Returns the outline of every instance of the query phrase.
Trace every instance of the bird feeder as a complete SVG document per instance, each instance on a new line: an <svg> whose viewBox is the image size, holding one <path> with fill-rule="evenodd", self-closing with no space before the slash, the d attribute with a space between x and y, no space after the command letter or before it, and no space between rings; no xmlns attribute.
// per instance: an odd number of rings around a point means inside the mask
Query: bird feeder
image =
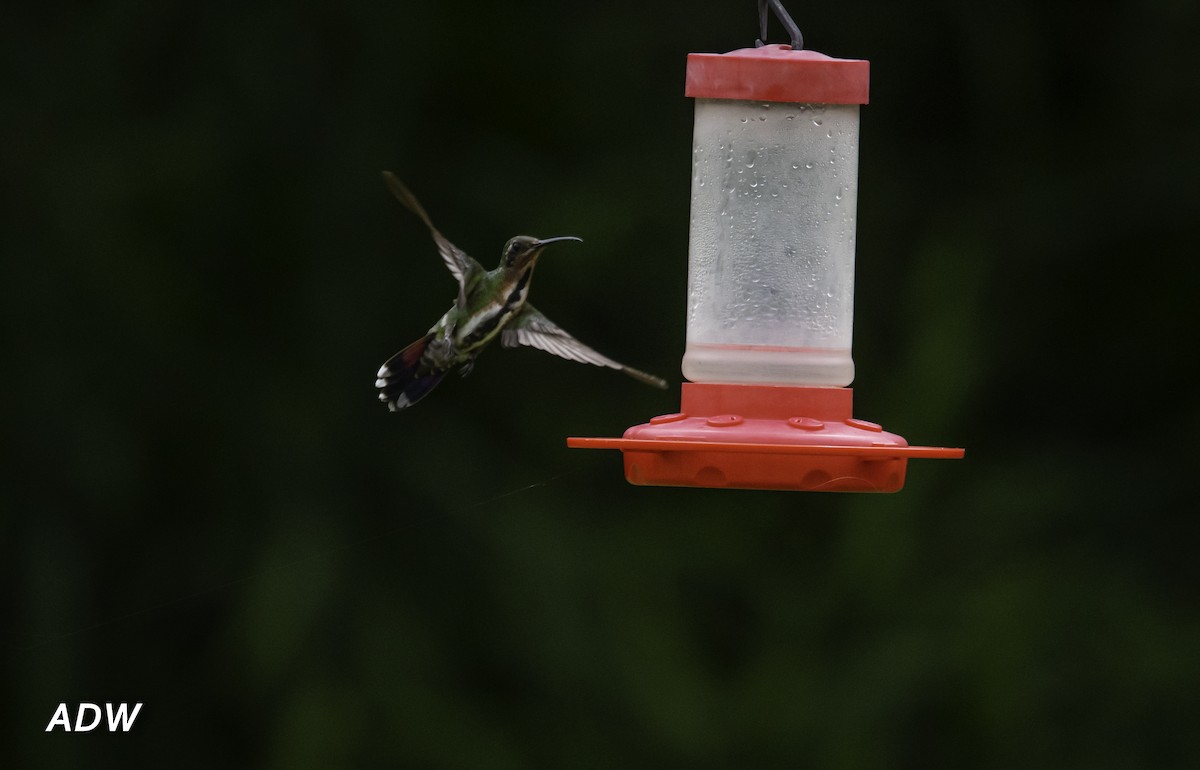
<svg viewBox="0 0 1200 770"><path fill-rule="evenodd" d="M869 62L834 58L786 44L688 56L685 94L695 99L686 345L680 410L628 429L622 438L569 438L570 447L619 449L623 452L626 478L633 484L827 491L894 492L902 488L909 458L961 458L963 449L910 446L904 438L852 415L852 333L860 105L868 102Z"/></svg>

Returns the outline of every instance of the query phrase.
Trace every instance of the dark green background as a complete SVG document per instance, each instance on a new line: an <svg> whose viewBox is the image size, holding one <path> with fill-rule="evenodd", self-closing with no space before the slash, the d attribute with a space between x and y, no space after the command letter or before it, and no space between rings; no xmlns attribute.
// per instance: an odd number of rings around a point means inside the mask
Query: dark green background
<svg viewBox="0 0 1200 770"><path fill-rule="evenodd" d="M414 188L448 236L489 265L513 233L583 235L586 244L548 253L533 291L539 308L600 350L677 381L683 351L691 104L682 94L685 53L752 46L757 30L754 2L598 2L48 4L0 13L0 348L2 664L0 753L6 766L309 767L1180 767L1200 763L1196 484L1197 223L1199 7L1188 1L1089 3L848 2L789 7L815 51L872 60L872 103L863 109L855 339L856 413L921 444L967 446L964 462L911 462L907 489L890 497L628 487L617 454L566 450L566 435L610 435L678 406L678 395L529 350L487 352L469 380L451 379L415 410L388 415L371 386L379 362L431 325L455 292L422 227L387 194L378 171L391 167ZM144 701L129 735L43 733L59 701Z"/></svg>

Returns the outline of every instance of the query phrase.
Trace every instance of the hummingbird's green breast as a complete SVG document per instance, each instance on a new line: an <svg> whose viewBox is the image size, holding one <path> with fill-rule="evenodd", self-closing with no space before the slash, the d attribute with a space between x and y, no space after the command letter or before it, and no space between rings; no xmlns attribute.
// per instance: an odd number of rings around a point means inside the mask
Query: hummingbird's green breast
<svg viewBox="0 0 1200 770"><path fill-rule="evenodd" d="M528 294L534 264L530 264L519 271L515 271L498 268L483 274L468 289L466 297L466 309L462 310L454 325L453 337L456 350L462 355L473 355L493 340L524 307Z"/></svg>

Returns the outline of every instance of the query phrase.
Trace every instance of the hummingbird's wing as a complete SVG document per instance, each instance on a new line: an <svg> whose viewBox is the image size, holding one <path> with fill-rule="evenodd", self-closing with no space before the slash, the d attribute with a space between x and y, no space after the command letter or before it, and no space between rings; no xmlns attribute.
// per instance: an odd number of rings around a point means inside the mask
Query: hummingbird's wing
<svg viewBox="0 0 1200 770"><path fill-rule="evenodd" d="M510 322L502 333L502 343L504 347L530 346L569 360L612 368L620 371L647 384L664 389L668 386L665 380L627 366L607 357L579 341L547 318L527 302L520 313Z"/></svg>
<svg viewBox="0 0 1200 770"><path fill-rule="evenodd" d="M459 307L466 307L466 287L469 279L473 273L483 271L482 266L476 261L442 235L436 228L418 200L404 184L390 171L384 171L383 175L385 182L395 197L407 208L419 217L429 229L441 256L447 267L459 284L459 294L458 301Z"/></svg>

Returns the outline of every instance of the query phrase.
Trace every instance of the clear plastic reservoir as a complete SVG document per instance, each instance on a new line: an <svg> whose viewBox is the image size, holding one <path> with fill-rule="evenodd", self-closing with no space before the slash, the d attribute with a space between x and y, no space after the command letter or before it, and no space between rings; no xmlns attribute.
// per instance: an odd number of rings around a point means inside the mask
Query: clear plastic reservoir
<svg viewBox="0 0 1200 770"><path fill-rule="evenodd" d="M855 373L851 356L858 165L859 105L759 102L723 99L697 99L695 108L687 318L687 345L681 370L689 381L715 383L763 383L839 387L849 385Z"/></svg>

